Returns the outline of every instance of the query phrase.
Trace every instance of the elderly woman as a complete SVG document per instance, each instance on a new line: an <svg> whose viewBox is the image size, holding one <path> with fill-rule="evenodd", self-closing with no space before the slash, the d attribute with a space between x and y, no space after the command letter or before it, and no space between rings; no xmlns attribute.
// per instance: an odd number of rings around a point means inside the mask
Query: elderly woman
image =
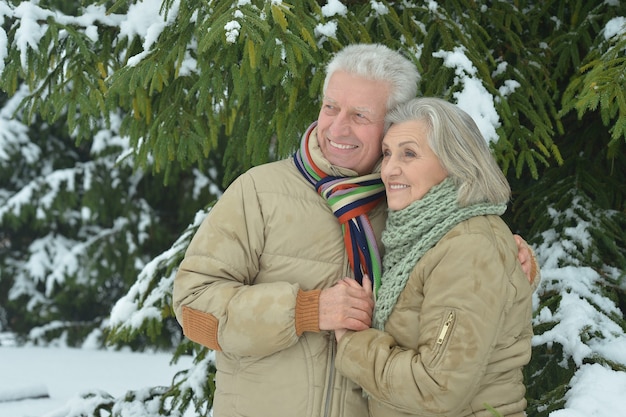
<svg viewBox="0 0 626 417"><path fill-rule="evenodd" d="M339 342L336 363L339 372L361 385L368 396L370 416L476 416L493 417L492 408L503 416L525 416L526 401L522 370L531 357L531 295L533 290L517 259L517 247L512 233L500 217L510 198L510 188L473 119L456 106L440 99L420 98L401 106L386 116L390 126L383 140L382 179L386 188L389 214L382 240L385 246L384 269L381 283L374 283L375 297L374 328L358 332L340 331L335 333ZM355 285L345 280L342 285Z"/></svg>

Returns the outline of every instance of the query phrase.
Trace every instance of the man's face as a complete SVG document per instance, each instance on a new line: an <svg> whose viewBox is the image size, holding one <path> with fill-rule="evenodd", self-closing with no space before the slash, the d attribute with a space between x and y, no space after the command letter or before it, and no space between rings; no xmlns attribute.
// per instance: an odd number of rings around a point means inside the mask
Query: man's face
<svg viewBox="0 0 626 417"><path fill-rule="evenodd" d="M320 148L327 160L337 166L354 170L360 175L370 174L381 155L381 144L384 128L384 120L390 87L388 83L383 81L373 81L341 71L337 71L331 76L327 87L318 119L317 136Z"/></svg>

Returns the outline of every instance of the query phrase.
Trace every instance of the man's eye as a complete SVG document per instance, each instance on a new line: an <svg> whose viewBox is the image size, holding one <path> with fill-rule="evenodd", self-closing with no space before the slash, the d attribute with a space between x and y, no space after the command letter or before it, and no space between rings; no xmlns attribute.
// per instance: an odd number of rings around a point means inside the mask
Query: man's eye
<svg viewBox="0 0 626 417"><path fill-rule="evenodd" d="M327 114L333 114L337 113L337 110L335 106L328 104L323 106L324 110Z"/></svg>
<svg viewBox="0 0 626 417"><path fill-rule="evenodd" d="M364 115L364 114L361 113L357 113L353 115L355 122L359 124L369 124L370 122L369 118Z"/></svg>

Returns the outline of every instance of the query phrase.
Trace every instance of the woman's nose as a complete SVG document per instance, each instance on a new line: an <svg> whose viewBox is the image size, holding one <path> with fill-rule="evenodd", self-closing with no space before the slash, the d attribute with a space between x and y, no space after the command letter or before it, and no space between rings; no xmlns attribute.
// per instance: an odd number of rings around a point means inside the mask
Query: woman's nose
<svg viewBox="0 0 626 417"><path fill-rule="evenodd" d="M401 171L399 165L392 155L384 160L383 164L381 168L381 174L385 175L386 176L398 175Z"/></svg>

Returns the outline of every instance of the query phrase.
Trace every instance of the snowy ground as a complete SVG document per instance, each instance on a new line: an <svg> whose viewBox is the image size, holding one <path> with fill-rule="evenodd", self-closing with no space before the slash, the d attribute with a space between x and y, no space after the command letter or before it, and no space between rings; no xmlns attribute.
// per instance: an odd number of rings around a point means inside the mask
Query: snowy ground
<svg viewBox="0 0 626 417"><path fill-rule="evenodd" d="M168 353L136 353L66 348L17 347L0 345L0 417L43 417L62 407L69 401L83 392L93 390L103 390L116 397L124 394L128 391L160 385L169 386L176 371L191 367L191 358L181 359L177 365L169 365L172 355ZM14 400L25 395L48 394L49 398Z"/></svg>
<svg viewBox="0 0 626 417"><path fill-rule="evenodd" d="M169 365L172 355L168 353L138 353L50 347L15 347L3 339L0 331L0 417L57 417L64 414L59 412L82 393L89 391L104 391L117 398L129 391L162 385L169 386L175 373L191 367L192 358L183 358L175 365ZM572 387L566 395L566 408L552 412L549 417L626 417L626 372L617 372L595 364L581 366L572 381ZM614 351L624 353L626 342L614 345ZM15 400L27 396L43 395L47 398ZM185 417L193 415L185 412Z"/></svg>

